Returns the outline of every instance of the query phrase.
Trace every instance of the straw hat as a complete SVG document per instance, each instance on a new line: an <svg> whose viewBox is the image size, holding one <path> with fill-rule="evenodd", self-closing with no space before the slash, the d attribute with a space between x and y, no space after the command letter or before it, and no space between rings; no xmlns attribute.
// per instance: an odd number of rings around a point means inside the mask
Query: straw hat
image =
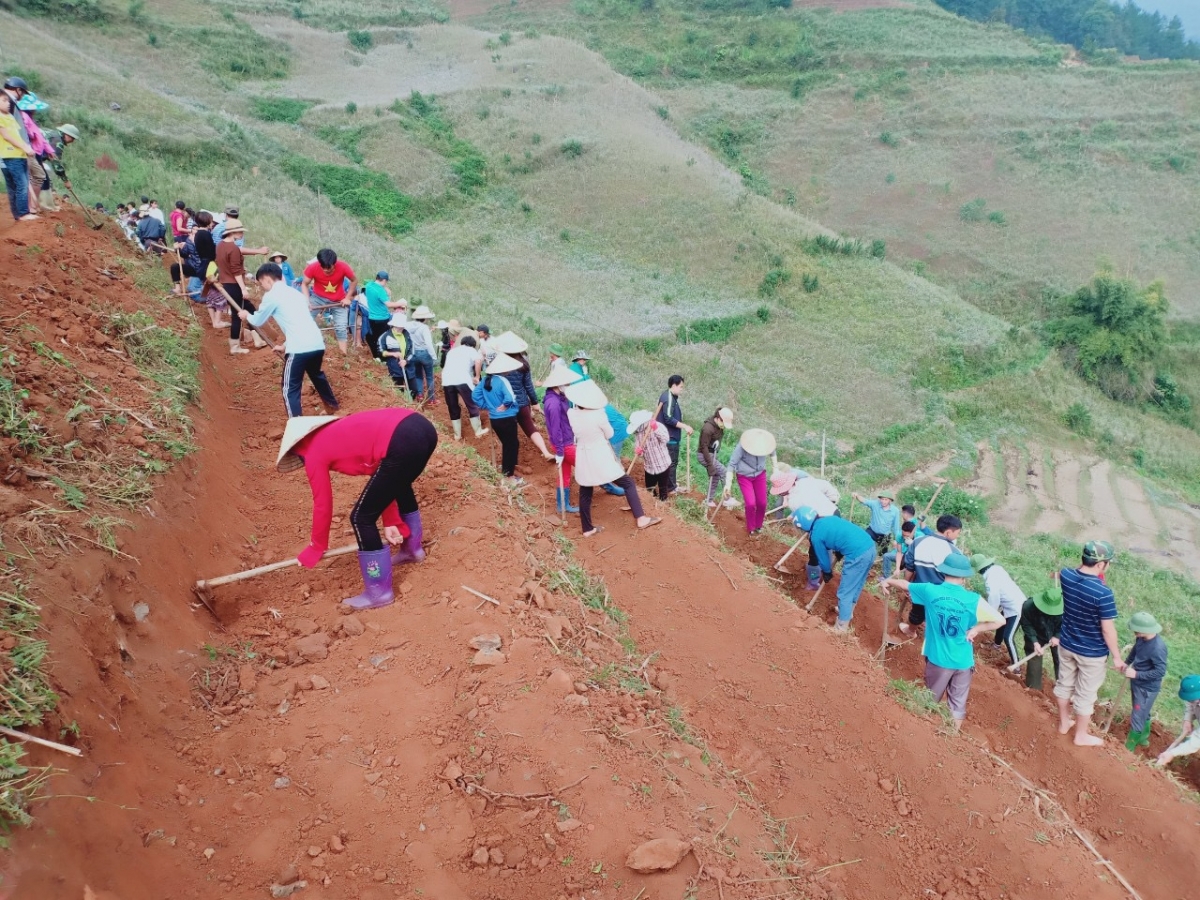
<svg viewBox="0 0 1200 900"><path fill-rule="evenodd" d="M491 348L499 352L509 354L516 354L528 352L528 344L511 330L502 333L494 338L489 339L489 344Z"/></svg>
<svg viewBox="0 0 1200 900"><path fill-rule="evenodd" d="M567 397L575 406L586 409L603 409L608 403L607 397L594 380L582 380L567 386L564 391Z"/></svg>
<svg viewBox="0 0 1200 900"><path fill-rule="evenodd" d="M268 261L273 261L278 258L283 261L287 261L288 257L287 255L281 251L272 251L267 256Z"/></svg>
<svg viewBox="0 0 1200 900"><path fill-rule="evenodd" d="M233 218L227 218L224 229L224 234L245 233L245 228L243 224L239 219Z"/></svg>
<svg viewBox="0 0 1200 900"><path fill-rule="evenodd" d="M721 408L718 412L718 417L724 427L729 429L733 424L733 413L731 409L727 408Z"/></svg>
<svg viewBox="0 0 1200 900"><path fill-rule="evenodd" d="M463 329L458 319L451 319L443 326L448 329L452 334L456 335Z"/></svg>
<svg viewBox="0 0 1200 900"><path fill-rule="evenodd" d="M565 366L560 366L553 369L543 383L543 386L547 388L562 387L573 384L584 379L582 375L571 369Z"/></svg>
<svg viewBox="0 0 1200 900"><path fill-rule="evenodd" d="M505 353L498 353L491 363L486 366L486 374L496 375L500 375L512 372L522 368L522 363L518 360Z"/></svg>
<svg viewBox="0 0 1200 900"><path fill-rule="evenodd" d="M427 305L419 305L415 311L411 314L411 318L415 320L429 320L435 318L434 314L430 310Z"/></svg>
<svg viewBox="0 0 1200 900"><path fill-rule="evenodd" d="M651 420L653 416L651 412L647 410L637 410L630 415L628 422L629 431L635 431Z"/></svg>
<svg viewBox="0 0 1200 900"><path fill-rule="evenodd" d="M785 470L781 465L772 475L770 479L770 492L772 495L779 496L789 493L797 480L797 475L789 468Z"/></svg>
<svg viewBox="0 0 1200 900"><path fill-rule="evenodd" d="M764 429L752 428L743 432L740 442L745 451L755 456L768 456L776 450L776 440L774 435Z"/></svg>
<svg viewBox="0 0 1200 900"><path fill-rule="evenodd" d="M337 420L337 416L298 416L288 420L281 443L276 466L279 472L289 472L303 466L302 459L291 452L294 447L307 436L326 425Z"/></svg>

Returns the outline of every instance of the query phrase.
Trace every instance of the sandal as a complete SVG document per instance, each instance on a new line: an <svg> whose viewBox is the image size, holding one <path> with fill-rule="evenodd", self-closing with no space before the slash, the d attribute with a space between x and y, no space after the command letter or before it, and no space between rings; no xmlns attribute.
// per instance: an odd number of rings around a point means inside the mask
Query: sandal
<svg viewBox="0 0 1200 900"><path fill-rule="evenodd" d="M605 530L603 526L596 526L589 532L584 532L582 536L586 538L590 538L596 536Z"/></svg>
<svg viewBox="0 0 1200 900"><path fill-rule="evenodd" d="M659 517L653 517L646 524L637 526L639 530L651 527L660 523L663 520Z"/></svg>

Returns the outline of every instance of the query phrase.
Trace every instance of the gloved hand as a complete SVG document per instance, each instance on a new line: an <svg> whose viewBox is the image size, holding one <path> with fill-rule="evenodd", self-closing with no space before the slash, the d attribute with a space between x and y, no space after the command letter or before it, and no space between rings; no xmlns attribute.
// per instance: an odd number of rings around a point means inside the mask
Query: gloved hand
<svg viewBox="0 0 1200 900"><path fill-rule="evenodd" d="M827 583L831 581L833 577L832 571L828 571L822 570L821 575L821 579L822 583Z"/></svg>
<svg viewBox="0 0 1200 900"><path fill-rule="evenodd" d="M556 463L558 466L562 466L564 462L565 457L561 455L556 455L555 458Z"/></svg>
<svg viewBox="0 0 1200 900"><path fill-rule="evenodd" d="M296 557L301 566L312 569L319 562L324 553L324 549L318 548L314 545L310 544Z"/></svg>

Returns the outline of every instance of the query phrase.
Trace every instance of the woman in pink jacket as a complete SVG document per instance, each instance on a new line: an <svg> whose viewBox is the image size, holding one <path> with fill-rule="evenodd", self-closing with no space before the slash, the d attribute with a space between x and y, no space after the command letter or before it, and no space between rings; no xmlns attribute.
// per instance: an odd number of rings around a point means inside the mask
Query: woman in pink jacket
<svg viewBox="0 0 1200 900"><path fill-rule="evenodd" d="M283 473L304 467L312 490L314 505L310 543L296 558L303 567L313 568L328 548L333 507L330 472L370 477L351 512L350 518L357 540L364 591L342 602L355 609L377 608L393 603L392 568L395 563L420 562L426 557L422 548L423 528L413 486L435 450L438 438L434 426L420 414L405 407L363 411L343 417L304 416L288 419L276 467ZM401 548L394 556L382 541ZM377 523L382 516L384 526L382 539Z"/></svg>

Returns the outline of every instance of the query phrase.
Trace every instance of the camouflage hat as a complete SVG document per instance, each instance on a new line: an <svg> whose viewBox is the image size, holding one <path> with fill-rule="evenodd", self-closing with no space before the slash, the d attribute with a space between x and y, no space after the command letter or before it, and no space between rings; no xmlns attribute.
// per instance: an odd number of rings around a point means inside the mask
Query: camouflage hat
<svg viewBox="0 0 1200 900"><path fill-rule="evenodd" d="M1084 545L1083 552L1083 558L1090 563L1112 561L1115 557L1115 550L1112 544L1106 541L1089 541Z"/></svg>

